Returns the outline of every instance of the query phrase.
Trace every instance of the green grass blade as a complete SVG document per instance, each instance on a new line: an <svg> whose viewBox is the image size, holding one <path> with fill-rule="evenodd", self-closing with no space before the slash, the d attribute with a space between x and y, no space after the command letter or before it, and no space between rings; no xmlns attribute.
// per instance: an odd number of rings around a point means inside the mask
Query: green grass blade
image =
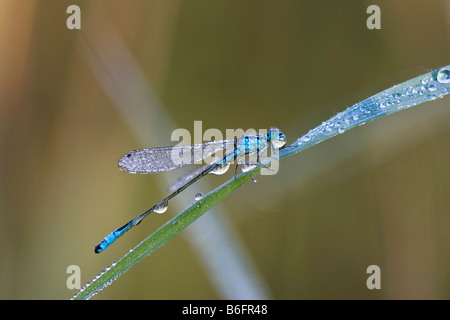
<svg viewBox="0 0 450 320"><path fill-rule="evenodd" d="M362 101L350 107L336 115L310 131L282 152L280 152L280 158L302 151L316 144L326 140L336 135L341 134L350 129L380 118L398 111L404 110L415 105L442 97L450 92L450 65L442 68L435 70L392 87Z"/></svg>
<svg viewBox="0 0 450 320"><path fill-rule="evenodd" d="M236 189L249 179L260 171L260 167L256 169L242 174L222 185L192 204L157 230L128 253L119 261L102 273L99 277L95 279L78 294L73 299L88 299L110 284L121 275L128 270L134 265L149 255L164 244L170 239L184 229Z"/></svg>
<svg viewBox="0 0 450 320"><path fill-rule="evenodd" d="M348 108L315 128L289 146L281 150L279 156L281 158L297 153L352 128L421 103L441 98L450 92L450 65L412 79L381 92ZM200 200L192 204L164 225L143 241L119 261L94 280L77 294L73 299L87 299L100 291L137 263L149 255L164 244L247 181L260 172L263 166L268 165L274 160L270 159L253 170L239 175L207 194Z"/></svg>

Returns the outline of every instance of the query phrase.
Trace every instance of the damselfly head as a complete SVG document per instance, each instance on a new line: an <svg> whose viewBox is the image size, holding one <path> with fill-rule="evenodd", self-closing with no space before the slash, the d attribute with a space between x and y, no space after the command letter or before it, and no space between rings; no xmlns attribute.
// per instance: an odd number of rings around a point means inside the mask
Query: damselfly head
<svg viewBox="0 0 450 320"><path fill-rule="evenodd" d="M286 143L287 140L284 134L276 128L275 127L271 127L267 135L268 135L268 141L270 141L275 149L279 149L283 147Z"/></svg>

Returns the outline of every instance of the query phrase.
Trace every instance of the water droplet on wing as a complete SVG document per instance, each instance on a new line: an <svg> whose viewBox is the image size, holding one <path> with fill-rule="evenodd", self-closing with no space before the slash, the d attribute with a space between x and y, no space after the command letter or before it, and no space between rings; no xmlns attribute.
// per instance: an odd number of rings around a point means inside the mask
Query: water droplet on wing
<svg viewBox="0 0 450 320"><path fill-rule="evenodd" d="M167 210L168 206L168 202L166 201L161 203L160 203L155 207L154 211L159 214L161 214L165 212Z"/></svg>
<svg viewBox="0 0 450 320"><path fill-rule="evenodd" d="M221 175L227 172L230 166L230 163L226 163L218 166L210 172L213 174L217 175Z"/></svg>

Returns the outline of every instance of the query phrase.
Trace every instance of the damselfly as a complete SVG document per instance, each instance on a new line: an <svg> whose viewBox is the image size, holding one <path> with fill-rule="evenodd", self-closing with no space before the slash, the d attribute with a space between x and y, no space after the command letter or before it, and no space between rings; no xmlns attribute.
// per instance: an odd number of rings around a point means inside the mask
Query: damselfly
<svg viewBox="0 0 450 320"><path fill-rule="evenodd" d="M184 190L204 176L210 173L220 174L226 171L232 162L236 160L244 172L251 170L256 167L260 160L260 156L267 151L271 144L275 151L281 148L286 144L286 139L285 135L275 128L271 128L265 135L260 134L242 135L241 137L230 140L211 141L206 143L187 146L162 147L134 150L129 152L119 160L118 166L122 171L133 174L143 174L167 171L186 166L190 164L195 164L209 157L215 156L211 162L201 167L192 174L185 178L177 182L173 192L160 202L134 219L119 228L114 230L102 240L99 244L95 246L95 253L99 253L103 251L113 243L121 236L132 227L137 225L147 216L152 212L163 213L167 208L169 200ZM247 156L253 156L257 161L242 161ZM216 155L221 152L221 156Z"/></svg>

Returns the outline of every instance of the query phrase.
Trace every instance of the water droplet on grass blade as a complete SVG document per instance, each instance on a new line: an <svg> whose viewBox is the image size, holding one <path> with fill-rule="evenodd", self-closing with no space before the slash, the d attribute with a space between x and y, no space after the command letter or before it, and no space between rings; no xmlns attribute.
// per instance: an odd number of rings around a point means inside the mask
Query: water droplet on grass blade
<svg viewBox="0 0 450 320"><path fill-rule="evenodd" d="M194 200L197 201L198 201L203 198L203 194L200 192L196 193L194 196Z"/></svg>
<svg viewBox="0 0 450 320"><path fill-rule="evenodd" d="M443 83L450 83L450 68L446 67L445 67L441 69L440 69L437 74L437 78L438 82Z"/></svg>

